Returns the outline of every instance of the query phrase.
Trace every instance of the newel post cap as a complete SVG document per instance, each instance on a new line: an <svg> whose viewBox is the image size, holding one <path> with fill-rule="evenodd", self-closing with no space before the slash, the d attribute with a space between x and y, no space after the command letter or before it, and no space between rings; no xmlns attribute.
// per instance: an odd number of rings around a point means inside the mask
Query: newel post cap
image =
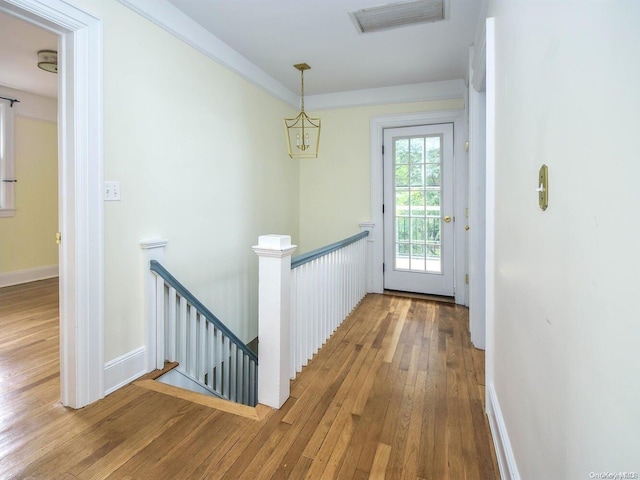
<svg viewBox="0 0 640 480"><path fill-rule="evenodd" d="M253 246L254 252L259 256L278 257L282 257L290 255L294 252L297 246L291 244L291 237L288 235L281 235L272 234L268 235L263 235L259 236L258 245Z"/></svg>
<svg viewBox="0 0 640 480"><path fill-rule="evenodd" d="M266 249L282 250L286 249L291 246L291 236L287 235L268 234L259 236L258 243L258 247Z"/></svg>

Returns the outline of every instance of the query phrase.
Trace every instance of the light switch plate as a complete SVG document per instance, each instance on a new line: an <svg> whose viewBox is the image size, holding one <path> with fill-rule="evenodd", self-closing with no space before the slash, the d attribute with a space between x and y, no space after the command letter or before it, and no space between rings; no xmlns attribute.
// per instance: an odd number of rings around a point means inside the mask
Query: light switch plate
<svg viewBox="0 0 640 480"><path fill-rule="evenodd" d="M120 201L120 182L114 181L105 181L104 186L104 201Z"/></svg>

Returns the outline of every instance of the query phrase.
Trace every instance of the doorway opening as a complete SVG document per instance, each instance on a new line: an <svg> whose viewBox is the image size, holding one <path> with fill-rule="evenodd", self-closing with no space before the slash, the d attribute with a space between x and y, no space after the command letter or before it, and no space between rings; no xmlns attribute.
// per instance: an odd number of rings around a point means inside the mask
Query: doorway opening
<svg viewBox="0 0 640 480"><path fill-rule="evenodd" d="M50 31L59 36L58 49L59 62L58 121L59 229L62 237L59 249L60 329L60 386L62 403L73 408L80 408L104 396L103 270L103 250L102 159L102 28L99 20L61 0L48 0L46 4L37 0L0 0L0 11Z"/></svg>
<svg viewBox="0 0 640 480"><path fill-rule="evenodd" d="M452 296L457 304L468 305L468 286L465 281L467 272L467 252L465 224L467 201L468 164L464 144L466 137L465 109L461 109L371 118L371 218L374 226L372 232L372 257L371 290L376 293L383 293L385 289L440 295ZM430 287L421 290L405 285L398 285L386 280L388 270L413 273L412 260L417 268L421 266L424 257L424 271L418 273L418 277L446 277L443 273L446 269L451 269L446 281L452 285L445 289ZM393 138L414 140L419 145L421 137L425 153L433 156L421 162L409 163L407 168L392 159L385 164L384 158L394 152ZM385 189L385 178L392 178L391 171L395 169L408 173L407 185L398 185ZM440 191L440 186L427 184L436 182L435 174L439 169L439 175L449 176L453 185L447 190ZM415 189L415 202L425 204L412 206L410 198ZM443 252L443 235L451 252ZM414 133L413 128L425 128L425 132ZM441 144L435 149L436 137ZM445 156L450 156L451 162L445 162ZM443 205L436 205L436 196ZM418 185L420 178L427 183ZM412 165L415 179L411 179ZM386 225L396 226L387 230ZM385 261L385 249L389 259ZM385 165L389 171L385 174ZM451 170L445 174L445 168ZM415 228L411 219L415 219ZM435 155L441 156L437 161ZM425 283L421 280L414 283ZM394 267L388 265L389 260Z"/></svg>

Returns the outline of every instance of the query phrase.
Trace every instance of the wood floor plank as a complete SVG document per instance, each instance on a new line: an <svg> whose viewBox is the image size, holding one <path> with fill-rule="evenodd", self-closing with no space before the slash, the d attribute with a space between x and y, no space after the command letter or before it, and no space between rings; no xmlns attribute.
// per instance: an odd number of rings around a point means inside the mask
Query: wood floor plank
<svg viewBox="0 0 640 480"><path fill-rule="evenodd" d="M377 448L369 478L373 480L378 480L385 479L385 472L387 468L388 461L391 453L391 446L383 443L379 443Z"/></svg>
<svg viewBox="0 0 640 480"><path fill-rule="evenodd" d="M412 479L488 480L500 478L484 406L484 354L471 345L468 335L468 313L465 308L422 299L385 295L368 295L290 385L292 396L280 410L261 414L253 409L246 419L233 409L199 405L188 396L180 398L130 384L80 411L60 406L57 283L56 279L0 289L0 463L2 478L15 479L110 480L239 479Z"/></svg>

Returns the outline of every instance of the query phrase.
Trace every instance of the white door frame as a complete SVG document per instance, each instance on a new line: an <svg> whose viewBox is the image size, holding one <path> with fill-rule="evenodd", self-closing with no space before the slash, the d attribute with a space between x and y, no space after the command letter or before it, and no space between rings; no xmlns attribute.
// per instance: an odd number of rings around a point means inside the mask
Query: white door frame
<svg viewBox="0 0 640 480"><path fill-rule="evenodd" d="M470 226L469 237L469 276L470 280L469 289L469 326L471 342L477 348L486 349L485 300L485 261L486 247L485 243L486 233L486 131L486 95L485 91L486 77L486 49L484 27L476 46L470 47L469 64L469 137L470 141L469 156L469 222Z"/></svg>
<svg viewBox="0 0 640 480"><path fill-rule="evenodd" d="M102 163L103 159L102 106L102 24L99 20L61 0L0 0L0 10L51 31L59 35L58 139L59 143L59 222L62 238L59 253L60 293L60 383L62 404L74 408L80 408L104 397L104 345L103 318L104 314L103 283L104 248L103 239Z"/></svg>
<svg viewBox="0 0 640 480"><path fill-rule="evenodd" d="M448 123L454 123L454 213L456 220L454 227L455 233L454 254L455 258L454 277L455 299L456 303L466 305L468 300L468 290L465 280L467 264L467 251L465 239L465 204L462 199L466 196L466 188L468 164L464 144L467 138L467 129L464 109L460 109L378 117L371 118L370 125L371 181L371 220L373 224L372 233L372 269L370 273L371 289L373 293L384 293L383 274L384 253L383 248L383 161L382 150L384 129L409 126Z"/></svg>
<svg viewBox="0 0 640 480"><path fill-rule="evenodd" d="M496 118L496 103L495 99L496 81L495 40L495 18L487 18L485 40L486 44L486 231L485 274L486 281L485 296L486 347L485 360L485 383L487 388L487 398L493 386L495 368L494 327L495 301L495 215L496 197L495 184Z"/></svg>

